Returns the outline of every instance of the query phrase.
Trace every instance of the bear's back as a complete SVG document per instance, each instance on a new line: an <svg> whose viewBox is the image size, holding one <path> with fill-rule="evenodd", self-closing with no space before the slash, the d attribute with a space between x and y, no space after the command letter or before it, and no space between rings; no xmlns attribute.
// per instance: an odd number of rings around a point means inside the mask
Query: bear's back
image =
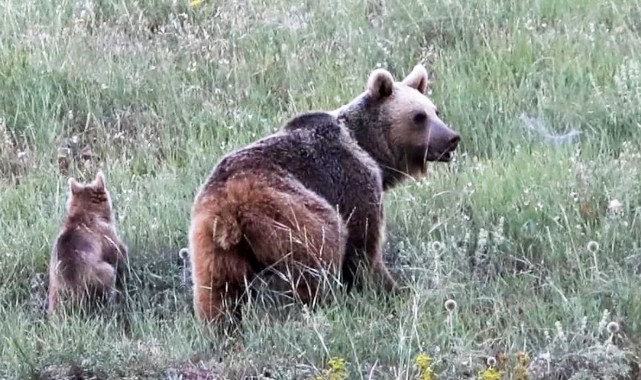
<svg viewBox="0 0 641 380"><path fill-rule="evenodd" d="M356 144L345 127L341 126L336 118L329 113L319 112L311 112L299 115L287 121L281 130L227 155L221 160L214 170L206 186L220 186L232 176L242 173L266 173L283 177L293 177L304 186L325 198L329 203L352 208L357 200L347 195L352 194L366 195L368 192L377 197L382 185L380 170L373 160Z"/></svg>

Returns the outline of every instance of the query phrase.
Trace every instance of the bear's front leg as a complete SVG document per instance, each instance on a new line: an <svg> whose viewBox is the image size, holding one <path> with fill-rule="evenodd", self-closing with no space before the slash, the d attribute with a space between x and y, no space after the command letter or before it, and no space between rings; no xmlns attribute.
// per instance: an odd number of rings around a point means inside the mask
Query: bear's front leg
<svg viewBox="0 0 641 380"><path fill-rule="evenodd" d="M375 282L387 292L397 292L400 288L398 284L391 275L383 260L383 249L385 241L385 228L383 211L381 207L380 217L368 220L368 224L372 224L368 228L368 237L366 247L366 258Z"/></svg>
<svg viewBox="0 0 641 380"><path fill-rule="evenodd" d="M354 285L358 290L362 287L360 275L360 269L364 269L373 279L375 283L381 287L387 292L395 292L401 289L391 275L383 261L383 247L385 239L384 216L382 206L380 206L378 212L367 215L360 218L352 218L349 228L350 234L347 245L342 274L343 278L343 282L349 292Z"/></svg>

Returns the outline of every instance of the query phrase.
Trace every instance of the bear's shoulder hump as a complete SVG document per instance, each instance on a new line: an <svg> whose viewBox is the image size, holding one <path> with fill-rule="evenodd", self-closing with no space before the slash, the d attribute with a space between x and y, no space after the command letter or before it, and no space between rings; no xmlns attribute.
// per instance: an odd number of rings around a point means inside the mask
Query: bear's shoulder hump
<svg viewBox="0 0 641 380"><path fill-rule="evenodd" d="M333 129L338 130L340 129L340 125L336 117L326 112L315 111L317 112L309 112L297 115L287 121L284 126L283 129L287 131L291 131L303 129L308 130L329 130Z"/></svg>

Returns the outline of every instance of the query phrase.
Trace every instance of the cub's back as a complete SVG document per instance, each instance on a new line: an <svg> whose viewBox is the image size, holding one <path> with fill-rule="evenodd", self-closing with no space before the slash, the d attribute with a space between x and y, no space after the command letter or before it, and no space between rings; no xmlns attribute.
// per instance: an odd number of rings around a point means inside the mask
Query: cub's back
<svg viewBox="0 0 641 380"><path fill-rule="evenodd" d="M100 246L96 240L92 233L79 226L72 228L65 228L60 234L53 248L52 263L52 269L55 269L61 277L68 281L73 282L80 281L84 272L90 268L91 257L100 255Z"/></svg>

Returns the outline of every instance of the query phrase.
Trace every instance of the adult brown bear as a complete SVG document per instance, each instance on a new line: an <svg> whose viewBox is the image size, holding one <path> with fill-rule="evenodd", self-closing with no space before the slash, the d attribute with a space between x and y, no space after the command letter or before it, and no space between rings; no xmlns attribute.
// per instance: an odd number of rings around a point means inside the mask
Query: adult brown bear
<svg viewBox="0 0 641 380"><path fill-rule="evenodd" d="M364 262L387 291L395 290L397 285L382 261L384 230L383 192L410 176L425 175L428 161L449 161L461 138L440 119L436 108L426 95L428 76L423 65L417 65L403 81L395 81L387 70L377 69L370 74L366 91L336 111L303 113L288 121L280 131L223 157L197 195L193 206L189 236L195 311L200 320L214 321L230 310L238 320L247 282L266 267L289 274L302 302L313 301L319 286L318 273L340 275L348 290L356 279L356 268Z"/></svg>

